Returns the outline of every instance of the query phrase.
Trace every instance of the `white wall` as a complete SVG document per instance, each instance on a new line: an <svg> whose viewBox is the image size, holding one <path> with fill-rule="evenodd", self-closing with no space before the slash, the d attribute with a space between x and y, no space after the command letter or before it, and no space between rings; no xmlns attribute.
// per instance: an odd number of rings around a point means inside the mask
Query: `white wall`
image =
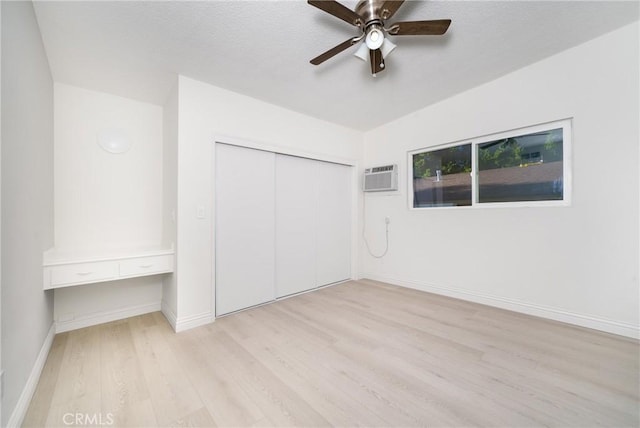
<svg viewBox="0 0 640 428"><path fill-rule="evenodd" d="M390 216L390 251L384 259L374 259L362 250L362 276L559 319L632 336L638 334L639 318L639 230L638 145L639 137L639 70L638 27L635 23L366 133L365 138L365 166L397 162L401 167L401 194L366 197L366 220L373 250L384 246L384 216ZM475 209L449 209L409 211L406 196L407 151L569 117L573 117L573 203L567 208Z"/></svg>
<svg viewBox="0 0 640 428"><path fill-rule="evenodd" d="M160 310L160 303L162 299L162 276L146 276L115 281L54 289L54 318L56 322L56 332L62 332L72 330L141 314Z"/></svg>
<svg viewBox="0 0 640 428"><path fill-rule="evenodd" d="M2 198L1 228L2 302L1 362L5 373L4 395L2 399L2 426L6 426L11 417L12 424L22 416L37 380L30 376L51 330L53 319L53 293L42 291L42 251L53 244L53 83L31 2L1 2L2 28L2 98L1 102L2 130L1 192Z"/></svg>
<svg viewBox="0 0 640 428"><path fill-rule="evenodd" d="M2 370L3 366L2 361L2 299L2 279L1 256L2 252L1 237L2 235L0 226L0 388L3 382ZM1 223L2 214L1 181L1 175L2 167L1 169L2 149L2 122L1 107L0 110L0 225ZM1 30L2 8L0 5L0 58L2 58L2 32ZM0 100L2 95L2 71L0 66ZM2 424L2 398L0 395L0 424Z"/></svg>
<svg viewBox="0 0 640 428"><path fill-rule="evenodd" d="M63 84L55 83L55 244L57 248L73 250L120 248L124 246L135 247L160 245L162 237L162 172L163 167L162 146L162 107ZM97 145L97 135L103 130L112 128L124 130L133 143L130 150L121 154L110 154Z"/></svg>
<svg viewBox="0 0 640 428"><path fill-rule="evenodd" d="M360 132L335 125L181 76L179 80L179 128L178 173L177 300L178 329L207 322L212 318L214 305L212 292L213 254L212 203L213 191L213 155L214 141L217 136L224 135L265 144L271 147L324 158L357 160L361 158L362 136ZM196 213L199 205L205 209L205 218L197 219Z"/></svg>
<svg viewBox="0 0 640 428"><path fill-rule="evenodd" d="M55 146L55 251L80 255L84 253L161 246L163 237L163 107L55 82L54 88ZM163 279L160 275L142 278L59 289L55 291L54 317L58 323L59 331L103 321L107 314L126 316L160 306ZM108 129L121 129L132 140L132 146L127 152L120 154L108 153L97 144L97 134Z"/></svg>
<svg viewBox="0 0 640 428"><path fill-rule="evenodd" d="M163 109L163 246L168 248L176 243L177 237L177 183L178 175L177 171L178 161L178 84L177 79L175 85L168 96ZM177 309L177 287L176 283L177 275L172 273L164 276L163 283L162 303L163 311L174 325ZM177 270L177 263L174 258L174 266Z"/></svg>

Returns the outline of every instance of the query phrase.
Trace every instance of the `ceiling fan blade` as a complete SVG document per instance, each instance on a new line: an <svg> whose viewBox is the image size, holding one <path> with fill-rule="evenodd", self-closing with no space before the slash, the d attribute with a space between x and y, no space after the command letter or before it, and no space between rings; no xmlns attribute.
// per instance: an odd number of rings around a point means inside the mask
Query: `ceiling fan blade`
<svg viewBox="0 0 640 428"><path fill-rule="evenodd" d="M374 50L370 50L370 57L371 71L374 76L379 72L384 70L385 66L383 57L382 53L380 49L376 49Z"/></svg>
<svg viewBox="0 0 640 428"><path fill-rule="evenodd" d="M451 19L446 19L444 20L416 21L400 22L395 23L388 29L388 33L392 35L441 35L445 33L451 23Z"/></svg>
<svg viewBox="0 0 640 428"><path fill-rule="evenodd" d="M320 9L352 25L359 27L363 25L362 18L352 10L334 0L308 0L308 4Z"/></svg>
<svg viewBox="0 0 640 428"><path fill-rule="evenodd" d="M309 61L314 65L318 65L334 56L348 48L362 39L362 37L354 37L349 39L342 43L332 48L318 56Z"/></svg>
<svg viewBox="0 0 640 428"><path fill-rule="evenodd" d="M397 11L404 2L404 0L386 0L380 10L381 19L385 20L390 19Z"/></svg>

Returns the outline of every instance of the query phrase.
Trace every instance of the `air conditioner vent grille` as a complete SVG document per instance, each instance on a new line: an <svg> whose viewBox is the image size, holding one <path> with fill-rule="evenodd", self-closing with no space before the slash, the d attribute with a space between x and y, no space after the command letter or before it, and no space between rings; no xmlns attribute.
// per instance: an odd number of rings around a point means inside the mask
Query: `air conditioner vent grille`
<svg viewBox="0 0 640 428"><path fill-rule="evenodd" d="M388 165L384 166L381 166L365 169L363 190L366 192L385 191L395 191L398 189L397 184L397 165Z"/></svg>
<svg viewBox="0 0 640 428"><path fill-rule="evenodd" d="M386 165L388 166L383 166L371 168L371 172L376 173L376 172L393 171L395 166L393 165Z"/></svg>

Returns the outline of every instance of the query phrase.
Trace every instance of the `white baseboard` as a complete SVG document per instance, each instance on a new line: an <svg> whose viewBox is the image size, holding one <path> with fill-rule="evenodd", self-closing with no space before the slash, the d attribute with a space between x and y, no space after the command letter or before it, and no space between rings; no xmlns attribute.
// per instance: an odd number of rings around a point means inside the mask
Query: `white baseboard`
<svg viewBox="0 0 640 428"><path fill-rule="evenodd" d="M26 383L15 407L7 423L7 428L19 427L21 426L29 406L31 400L38 384L40 376L45 364L56 333L55 322L49 330Z"/></svg>
<svg viewBox="0 0 640 428"><path fill-rule="evenodd" d="M64 332L100 324L113 321L162 310L160 301L146 304L128 307L111 311L104 311L81 316L72 320L66 321L55 321L56 333Z"/></svg>
<svg viewBox="0 0 640 428"><path fill-rule="evenodd" d="M164 300L163 300L161 304L161 310L163 314L171 326L175 333L177 322L177 318L175 314L172 309L168 306Z"/></svg>
<svg viewBox="0 0 640 428"><path fill-rule="evenodd" d="M359 276L364 279L370 279L396 285L473 302L549 319L576 325L640 340L640 326L628 323L571 312L561 309L528 303L512 299L467 291L444 286L438 286L422 282L378 275L371 273L363 273Z"/></svg>
<svg viewBox="0 0 640 428"><path fill-rule="evenodd" d="M178 317L175 322L175 326L174 329L176 333L187 330L204 325L208 324L214 321L215 317L211 312L207 312L195 315L186 317Z"/></svg>
<svg viewBox="0 0 640 428"><path fill-rule="evenodd" d="M163 301L161 311L175 332L177 333L197 327L208 324L214 321L215 317L211 312L207 312L187 317L178 317L170 307Z"/></svg>

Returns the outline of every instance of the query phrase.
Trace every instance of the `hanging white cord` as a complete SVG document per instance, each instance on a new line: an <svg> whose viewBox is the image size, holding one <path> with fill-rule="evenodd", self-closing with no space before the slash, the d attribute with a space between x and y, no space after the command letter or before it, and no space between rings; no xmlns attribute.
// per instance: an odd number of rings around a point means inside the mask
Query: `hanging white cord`
<svg viewBox="0 0 640 428"><path fill-rule="evenodd" d="M372 257L377 258L383 258L387 254L389 247L389 222L385 220L385 228L386 242L385 249L383 253L379 255L374 254L371 250L365 234L366 226L366 193L363 197L363 221L362 236L368 252Z"/></svg>

